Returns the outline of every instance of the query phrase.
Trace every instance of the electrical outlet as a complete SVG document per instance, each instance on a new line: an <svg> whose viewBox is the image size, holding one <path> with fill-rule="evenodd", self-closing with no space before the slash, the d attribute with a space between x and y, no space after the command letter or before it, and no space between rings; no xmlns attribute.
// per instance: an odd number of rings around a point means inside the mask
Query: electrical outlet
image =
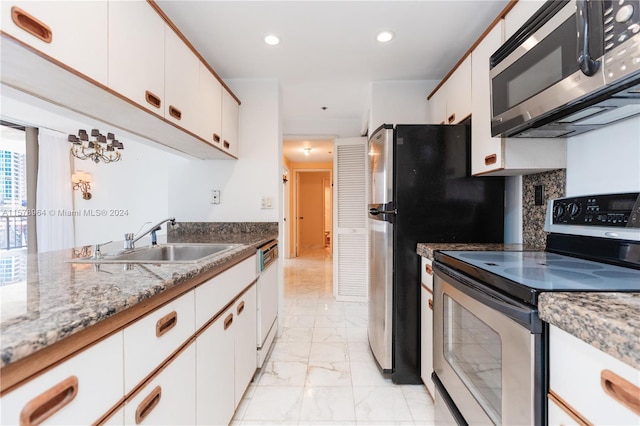
<svg viewBox="0 0 640 426"><path fill-rule="evenodd" d="M273 208L272 203L272 198L267 196L262 196L261 199L261 208L264 209L271 209Z"/></svg>
<svg viewBox="0 0 640 426"><path fill-rule="evenodd" d="M541 206L545 204L544 199L544 185L535 185L534 188L534 205L536 205Z"/></svg>
<svg viewBox="0 0 640 426"><path fill-rule="evenodd" d="M212 190L211 193L211 204L220 204L220 190Z"/></svg>

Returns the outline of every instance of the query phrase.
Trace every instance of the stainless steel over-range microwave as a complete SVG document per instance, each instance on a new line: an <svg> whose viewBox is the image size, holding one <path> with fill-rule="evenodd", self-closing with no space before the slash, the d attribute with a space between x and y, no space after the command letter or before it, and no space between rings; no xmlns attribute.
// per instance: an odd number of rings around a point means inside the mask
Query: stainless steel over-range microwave
<svg viewBox="0 0 640 426"><path fill-rule="evenodd" d="M528 21L493 54L490 60L492 136L525 137L570 137L621 120L640 113L640 0L590 0L552 1L546 2Z"/></svg>

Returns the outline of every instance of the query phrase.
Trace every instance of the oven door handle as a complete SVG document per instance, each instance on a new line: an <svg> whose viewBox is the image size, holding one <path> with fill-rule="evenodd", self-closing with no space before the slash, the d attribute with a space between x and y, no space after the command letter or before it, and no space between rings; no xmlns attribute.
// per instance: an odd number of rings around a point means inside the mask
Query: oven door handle
<svg viewBox="0 0 640 426"><path fill-rule="evenodd" d="M478 301L488 307L499 312L523 326L533 333L542 333L542 323L537 314L537 308L532 306L508 300L499 293L476 281L468 277L463 278L449 268L436 262L433 269L436 275L445 280L448 284L472 298ZM439 272L448 275L450 279L440 276Z"/></svg>

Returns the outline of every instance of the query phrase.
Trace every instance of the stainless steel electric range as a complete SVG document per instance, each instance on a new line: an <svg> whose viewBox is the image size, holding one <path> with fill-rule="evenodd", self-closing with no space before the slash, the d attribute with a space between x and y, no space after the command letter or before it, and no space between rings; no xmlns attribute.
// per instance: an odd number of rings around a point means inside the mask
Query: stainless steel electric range
<svg viewBox="0 0 640 426"><path fill-rule="evenodd" d="M436 403L447 420L461 424L528 424L543 425L547 423L547 385L548 327L538 316L538 295L551 291L572 292L640 292L640 193L626 193L566 198L549 201L545 229L548 234L546 251L436 251L434 266L434 380L436 387Z"/></svg>

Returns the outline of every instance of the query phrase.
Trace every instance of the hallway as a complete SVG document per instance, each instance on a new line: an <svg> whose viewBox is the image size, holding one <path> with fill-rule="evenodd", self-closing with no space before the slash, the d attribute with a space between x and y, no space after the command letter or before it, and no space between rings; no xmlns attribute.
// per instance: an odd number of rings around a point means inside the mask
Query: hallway
<svg viewBox="0 0 640 426"><path fill-rule="evenodd" d="M239 406L232 425L286 424L291 425L343 424L350 425L433 425L433 402L422 385L396 385L381 375L371 353L367 339L367 305L363 303L335 302L332 292L332 260L326 248L306 252L298 258L284 259L284 281L285 291L284 318L280 319L281 335L264 367L255 377Z"/></svg>

